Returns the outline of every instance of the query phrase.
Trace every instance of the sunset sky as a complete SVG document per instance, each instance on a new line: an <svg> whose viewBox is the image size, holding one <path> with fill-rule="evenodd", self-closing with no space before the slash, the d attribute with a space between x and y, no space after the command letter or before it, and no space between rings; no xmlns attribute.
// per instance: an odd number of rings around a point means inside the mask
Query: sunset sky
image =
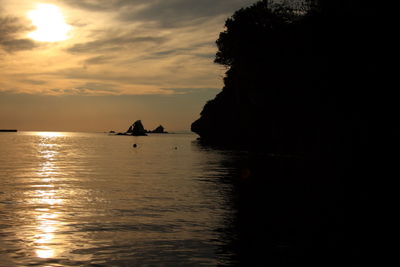
<svg viewBox="0 0 400 267"><path fill-rule="evenodd" d="M46 1L26 0L0 0L0 129L71 131L105 131L112 130L123 131L137 119L141 119L147 129L152 129L161 124L169 131L189 130L191 122L197 118L206 101L213 98L222 88L223 68L212 62L216 51L215 41L224 27L224 21L238 9L256 2L252 0L53 0Z"/></svg>

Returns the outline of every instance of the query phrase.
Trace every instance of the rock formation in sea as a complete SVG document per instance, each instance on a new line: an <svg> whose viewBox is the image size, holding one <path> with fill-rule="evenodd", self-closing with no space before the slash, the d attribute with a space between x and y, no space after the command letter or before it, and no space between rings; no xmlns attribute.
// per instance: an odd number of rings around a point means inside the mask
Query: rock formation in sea
<svg viewBox="0 0 400 267"><path fill-rule="evenodd" d="M137 136L144 136L148 135L145 133L147 132L144 127L141 121L142 120L138 120L131 125L126 133L130 135Z"/></svg>
<svg viewBox="0 0 400 267"><path fill-rule="evenodd" d="M126 133L131 134L133 130L133 125L135 124L132 124L128 129L126 132Z"/></svg>
<svg viewBox="0 0 400 267"><path fill-rule="evenodd" d="M233 146L237 145L278 154L298 154L316 156L322 154L342 153L344 157L363 147L367 147L370 107L369 103L374 103L372 92L379 88L379 79L377 75L379 52L376 47L378 32L375 22L375 9L366 2L353 0L345 1L310 1L314 4L300 9L279 5L271 5L268 0L263 0L249 7L238 10L225 23L225 31L221 33L217 42L218 50L216 54L215 62L227 68L222 91L213 99L206 103L198 119L191 126L191 130L199 135L203 142L212 144Z"/></svg>
<svg viewBox="0 0 400 267"><path fill-rule="evenodd" d="M158 126L158 127L148 133L169 133L165 131L164 132L164 127L161 125Z"/></svg>

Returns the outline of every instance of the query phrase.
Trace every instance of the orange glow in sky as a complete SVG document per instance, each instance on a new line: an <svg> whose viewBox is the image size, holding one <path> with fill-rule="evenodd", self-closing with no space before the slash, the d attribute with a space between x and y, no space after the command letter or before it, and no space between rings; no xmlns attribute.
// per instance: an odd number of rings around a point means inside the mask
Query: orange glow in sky
<svg viewBox="0 0 400 267"><path fill-rule="evenodd" d="M125 131L133 121L141 119L145 127L152 129L161 124L169 131L188 131L192 122L197 119L204 104L218 93L223 86L223 77L226 69L213 63L216 50L215 42L224 27L224 22L236 10L250 4L255 0L240 0L198 1L194 0L162 1L135 0L131 1L79 0L0 0L0 129L17 129L21 131L79 131L92 132Z"/></svg>
<svg viewBox="0 0 400 267"><path fill-rule="evenodd" d="M37 28L27 36L37 41L46 42L55 42L67 40L69 38L68 34L71 28L71 26L66 23L63 15L61 11L57 6L49 4L38 4L36 9L28 12L28 17L32 20L32 24Z"/></svg>

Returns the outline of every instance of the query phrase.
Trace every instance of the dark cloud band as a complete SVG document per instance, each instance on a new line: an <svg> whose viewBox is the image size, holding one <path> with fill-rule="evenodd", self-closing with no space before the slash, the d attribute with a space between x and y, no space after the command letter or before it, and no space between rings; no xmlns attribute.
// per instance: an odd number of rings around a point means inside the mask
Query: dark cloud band
<svg viewBox="0 0 400 267"><path fill-rule="evenodd" d="M16 17L7 16L3 16L2 17L0 13L0 49L1 49L7 52L12 52L24 50L29 50L33 49L38 46L33 40L25 38L19 38L23 33L29 31L31 28L24 25L20 19Z"/></svg>

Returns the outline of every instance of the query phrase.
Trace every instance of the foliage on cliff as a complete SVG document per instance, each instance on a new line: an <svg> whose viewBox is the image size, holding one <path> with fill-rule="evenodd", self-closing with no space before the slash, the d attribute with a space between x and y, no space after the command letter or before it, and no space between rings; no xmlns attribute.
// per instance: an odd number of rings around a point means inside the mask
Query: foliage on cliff
<svg viewBox="0 0 400 267"><path fill-rule="evenodd" d="M217 41L218 50L214 61L227 67L223 90L214 99L207 102L199 119L192 124L192 130L200 135L202 140L212 143L233 145L240 144L249 147L261 147L267 151L278 153L319 155L319 153L354 146L366 139L367 125L367 108L366 103L376 82L374 75L377 53L373 46L376 32L372 9L367 6L358 7L357 1L309 1L305 7L300 9L277 4L271 5L269 1L263 0L249 7L238 10L225 24L226 28Z"/></svg>

